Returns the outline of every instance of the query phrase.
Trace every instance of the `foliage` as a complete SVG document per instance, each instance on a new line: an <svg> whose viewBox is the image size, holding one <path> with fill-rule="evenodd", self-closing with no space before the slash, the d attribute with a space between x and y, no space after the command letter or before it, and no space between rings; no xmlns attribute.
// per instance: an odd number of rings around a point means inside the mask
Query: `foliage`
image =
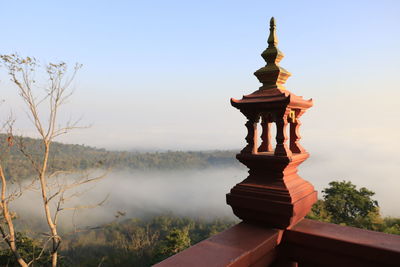
<svg viewBox="0 0 400 267"><path fill-rule="evenodd" d="M189 227L182 228L184 229L173 228L164 239L158 245L155 250L155 254L153 259L154 263L156 263L165 259L187 248L191 245L191 242L189 234Z"/></svg>
<svg viewBox="0 0 400 267"><path fill-rule="evenodd" d="M332 221L331 216L328 212L325 207L325 203L324 201L319 199L312 207L311 211L310 212L307 216L307 218L324 222L330 222Z"/></svg>
<svg viewBox="0 0 400 267"><path fill-rule="evenodd" d="M101 266L149 266L158 262L206 238L232 226L235 222L229 219L217 219L210 221L185 217L179 217L168 214L145 219L128 219L124 221L112 223L108 225L77 234L65 239L62 248L61 253L69 266L98 266L101 261Z"/></svg>
<svg viewBox="0 0 400 267"><path fill-rule="evenodd" d="M307 216L307 218L321 221L367 229L376 231L380 231L393 234L400 234L400 218L382 218L379 211L379 207L377 201L371 198L375 193L363 187L358 190L355 185L350 182L344 181L334 181L329 183L329 187L323 190L323 200L318 200L313 206L311 211Z"/></svg>
<svg viewBox="0 0 400 267"><path fill-rule="evenodd" d="M331 219L333 223L340 224L344 224L352 226L363 226L366 217L374 216L378 211L378 203L371 198L375 193L363 187L361 189L357 190L355 185L350 182L342 181L343 182L334 181L329 183L329 187L322 191L324 195L325 210L332 215Z"/></svg>
<svg viewBox="0 0 400 267"><path fill-rule="evenodd" d="M383 219L384 223L383 232L391 234L395 234L400 235L400 218L397 218L387 217Z"/></svg>
<svg viewBox="0 0 400 267"><path fill-rule="evenodd" d="M16 239L18 250L22 258L29 260L33 260L32 264L38 266L46 266L51 263L50 254L45 254L41 257L39 259L34 260L40 254L42 250L41 243L39 241L29 237L26 233L16 232ZM12 252L3 244L0 251L0 266L17 266L18 264Z"/></svg>

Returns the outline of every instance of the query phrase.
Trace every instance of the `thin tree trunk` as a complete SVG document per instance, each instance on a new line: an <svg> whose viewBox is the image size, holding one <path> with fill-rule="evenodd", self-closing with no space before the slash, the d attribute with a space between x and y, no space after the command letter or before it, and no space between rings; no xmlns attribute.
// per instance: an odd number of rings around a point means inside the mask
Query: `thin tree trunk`
<svg viewBox="0 0 400 267"><path fill-rule="evenodd" d="M53 267L57 266L58 254L57 250L53 252L52 253L52 267Z"/></svg>
<svg viewBox="0 0 400 267"><path fill-rule="evenodd" d="M21 256L18 252L15 237L15 231L13 223L12 218L8 209L8 202L6 199L6 181L2 166L0 164L0 176L2 184L1 193L1 205L3 216L6 222L8 229L9 232L7 236L7 234L2 227L0 230L1 232L3 237L10 248L20 266L24 267L28 267L27 263L23 260Z"/></svg>
<svg viewBox="0 0 400 267"><path fill-rule="evenodd" d="M41 186L41 190L44 207L46 219L51 232L52 246L51 257L52 255L52 267L57 267L57 258L58 256L57 251L59 247L60 243L60 237L58 236L56 224L53 221L49 204L47 196L47 188L46 173L49 153L50 143L49 141L44 141L45 149L42 168L39 175L40 182Z"/></svg>

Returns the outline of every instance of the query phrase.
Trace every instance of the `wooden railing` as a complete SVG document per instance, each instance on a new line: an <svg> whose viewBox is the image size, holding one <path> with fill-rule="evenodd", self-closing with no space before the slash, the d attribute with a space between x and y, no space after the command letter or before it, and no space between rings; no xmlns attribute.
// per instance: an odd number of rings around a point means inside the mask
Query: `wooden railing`
<svg viewBox="0 0 400 267"><path fill-rule="evenodd" d="M400 266L400 236L315 221L304 219L290 229L284 230L275 229L247 223L241 223L221 233L199 243L171 257L156 265L158 267L213 267L230 266L234 267L249 266L257 267L262 266L268 266L281 267L285 266L312 267L316 266L365 267L374 266L378 267L385 266Z"/></svg>

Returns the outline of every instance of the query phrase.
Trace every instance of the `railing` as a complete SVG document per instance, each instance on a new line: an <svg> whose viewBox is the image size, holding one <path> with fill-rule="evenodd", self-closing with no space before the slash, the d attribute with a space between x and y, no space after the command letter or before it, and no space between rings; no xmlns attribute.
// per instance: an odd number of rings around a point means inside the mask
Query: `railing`
<svg viewBox="0 0 400 267"><path fill-rule="evenodd" d="M186 266L190 267L251 266L255 267L262 266L272 266L276 267L291 266L305 267L324 266L358 267L381 266L400 266L400 236L315 221L304 219L288 230L275 229L247 223L241 223L221 233L199 243L171 257L156 265L158 267L181 267Z"/></svg>

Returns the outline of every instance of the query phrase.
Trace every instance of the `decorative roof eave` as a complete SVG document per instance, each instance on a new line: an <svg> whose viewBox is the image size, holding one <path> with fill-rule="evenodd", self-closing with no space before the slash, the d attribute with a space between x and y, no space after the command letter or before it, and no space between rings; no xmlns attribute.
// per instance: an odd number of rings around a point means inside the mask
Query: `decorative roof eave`
<svg viewBox="0 0 400 267"><path fill-rule="evenodd" d="M231 98L231 105L240 110L244 113L246 113L247 109L248 111L253 110L258 110L262 111L273 110L283 107L285 107L289 104L290 100L288 97L278 98L272 99L272 98L260 100L261 99L246 99L238 100Z"/></svg>
<svg viewBox="0 0 400 267"><path fill-rule="evenodd" d="M313 106L313 102L312 99L306 100L301 97L287 91L279 95L269 96L252 96L253 94L245 96L239 100L231 98L231 105L237 108L242 110L249 109L261 108L266 110L273 109L279 107L283 107L281 108L288 107L294 109L307 109Z"/></svg>
<svg viewBox="0 0 400 267"><path fill-rule="evenodd" d="M305 100L302 96L298 96L292 93L290 93L290 101L288 106L293 109L307 109L313 106L313 100L311 99Z"/></svg>

